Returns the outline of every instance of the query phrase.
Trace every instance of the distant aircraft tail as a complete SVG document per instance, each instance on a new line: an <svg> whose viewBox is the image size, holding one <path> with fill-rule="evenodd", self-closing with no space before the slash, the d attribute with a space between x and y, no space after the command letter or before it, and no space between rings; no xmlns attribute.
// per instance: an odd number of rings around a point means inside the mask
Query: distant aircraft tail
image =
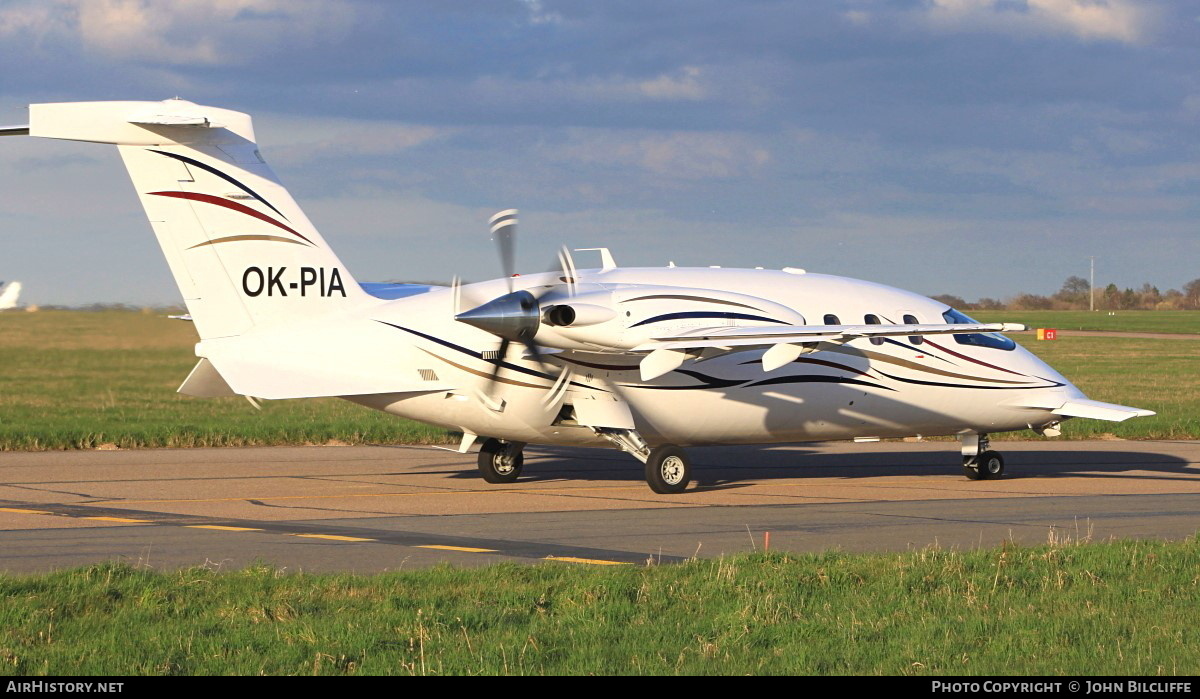
<svg viewBox="0 0 1200 699"><path fill-rule="evenodd" d="M250 117L240 112L202 106L178 99L159 102L101 102L30 104L29 136L116 144L202 340L238 336L255 327L290 322L333 313L370 301L259 154Z"/></svg>
<svg viewBox="0 0 1200 699"><path fill-rule="evenodd" d="M0 310L9 310L17 307L18 298L22 288L21 282L14 281L6 285L0 281Z"/></svg>

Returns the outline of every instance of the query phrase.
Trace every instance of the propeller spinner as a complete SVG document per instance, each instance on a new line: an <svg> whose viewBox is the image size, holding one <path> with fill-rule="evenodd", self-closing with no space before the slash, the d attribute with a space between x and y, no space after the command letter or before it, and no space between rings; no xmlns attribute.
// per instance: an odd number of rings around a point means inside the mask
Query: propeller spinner
<svg viewBox="0 0 1200 699"><path fill-rule="evenodd" d="M530 291L521 290L506 294L470 310L457 314L455 319L511 341L529 343L537 333L540 322L540 308L538 300Z"/></svg>
<svg viewBox="0 0 1200 699"><path fill-rule="evenodd" d="M455 319L500 337L502 341L493 360L494 367L489 378L489 385L494 385L511 343L518 342L524 346L529 356L542 366L541 353L533 341L541 322L540 296L545 294L549 289L536 296L527 290L512 291L515 265L515 244L518 210L510 209L495 213L489 220L490 229L497 246L509 293L469 310L455 314ZM568 274L574 275L573 264Z"/></svg>

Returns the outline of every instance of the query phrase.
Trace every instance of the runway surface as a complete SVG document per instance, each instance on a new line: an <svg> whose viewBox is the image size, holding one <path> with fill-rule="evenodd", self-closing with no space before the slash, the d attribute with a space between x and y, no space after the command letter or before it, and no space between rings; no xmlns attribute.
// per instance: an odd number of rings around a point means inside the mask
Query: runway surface
<svg viewBox="0 0 1200 699"><path fill-rule="evenodd" d="M1007 477L996 481L968 481L962 476L957 445L949 442L797 445L692 449L696 481L685 495L655 496L642 480L642 465L622 452L527 448L523 479L512 485L488 485L477 477L475 457L429 447L331 447L0 453L0 572L33 572L117 560L168 570L187 566L242 567L260 560L289 570L365 572L419 568L442 562L468 566L507 561L586 565L640 564L760 549L768 532L772 550L902 551L935 545L960 548L995 545L1008 538L1032 545L1056 538L1187 537L1200 531L1200 442L1181 441L993 442L1007 456Z"/></svg>

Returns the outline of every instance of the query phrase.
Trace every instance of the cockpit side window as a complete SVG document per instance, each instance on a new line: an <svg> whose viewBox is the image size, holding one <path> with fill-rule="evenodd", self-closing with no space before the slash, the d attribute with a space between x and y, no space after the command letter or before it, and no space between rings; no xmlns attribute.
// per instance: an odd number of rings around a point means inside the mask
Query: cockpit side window
<svg viewBox="0 0 1200 699"><path fill-rule="evenodd" d="M1016 343L1006 336L996 333L971 333L967 334L953 334L954 340L960 344L985 347L1008 351L1016 348ZM977 324L977 321L954 309L949 309L943 313L943 317L948 324Z"/></svg>

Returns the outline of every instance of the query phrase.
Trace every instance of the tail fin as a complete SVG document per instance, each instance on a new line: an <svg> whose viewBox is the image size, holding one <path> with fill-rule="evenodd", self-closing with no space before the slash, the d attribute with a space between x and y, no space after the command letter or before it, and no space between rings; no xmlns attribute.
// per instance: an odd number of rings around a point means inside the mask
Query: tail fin
<svg viewBox="0 0 1200 699"><path fill-rule="evenodd" d="M29 136L105 143L117 145L174 277L202 339L237 336L255 327L306 319L343 310L369 300L261 157L249 115L174 99L161 102L106 102L31 104Z"/></svg>
<svg viewBox="0 0 1200 699"><path fill-rule="evenodd" d="M0 281L0 310L7 310L17 307L18 298L22 288L20 281L13 281L6 286Z"/></svg>

